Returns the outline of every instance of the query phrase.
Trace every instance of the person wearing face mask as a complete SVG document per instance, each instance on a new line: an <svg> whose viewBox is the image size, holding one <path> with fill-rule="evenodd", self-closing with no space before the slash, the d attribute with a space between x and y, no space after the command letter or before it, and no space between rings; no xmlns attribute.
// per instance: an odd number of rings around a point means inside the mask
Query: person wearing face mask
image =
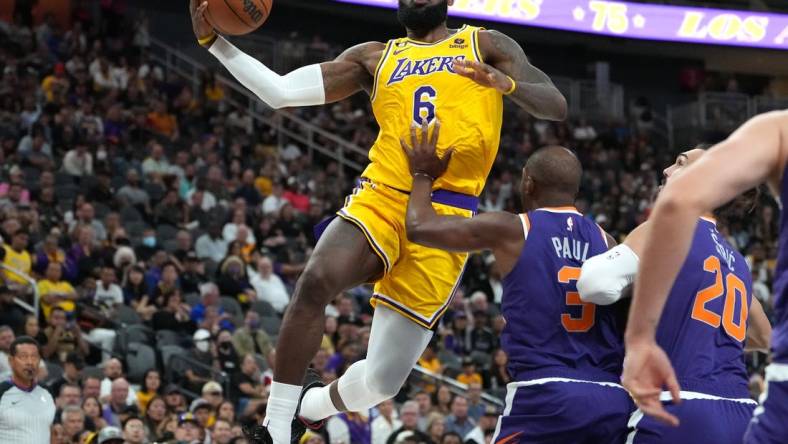
<svg viewBox="0 0 788 444"><path fill-rule="evenodd" d="M272 348L271 340L265 331L261 329L261 325L258 313L250 309L245 316L244 325L236 330L232 338L232 342L236 350L239 355L253 354L257 353L266 356Z"/></svg>
<svg viewBox="0 0 788 444"><path fill-rule="evenodd" d="M220 275L217 283L222 294L234 296L244 308L248 308L248 304L256 298L256 294L247 277L243 260L237 256L230 256L226 258L221 266Z"/></svg>
<svg viewBox="0 0 788 444"><path fill-rule="evenodd" d="M232 342L232 336L230 331L223 329L218 333L216 341L217 347L217 358L219 362L221 370L231 375L237 372L239 367L239 356Z"/></svg>
<svg viewBox="0 0 788 444"><path fill-rule="evenodd" d="M146 228L143 232L142 237L142 244L135 248L136 257L143 261L146 261L158 251L157 244L156 233L154 229L150 228Z"/></svg>
<svg viewBox="0 0 788 444"><path fill-rule="evenodd" d="M192 360L196 361L208 367L196 366L190 366L185 372L187 382L186 387L193 392L199 392L204 384L211 380L211 369L213 366L215 358L216 350L211 348L211 334L208 330L200 329L194 333L193 337L194 347L190 352L188 357Z"/></svg>

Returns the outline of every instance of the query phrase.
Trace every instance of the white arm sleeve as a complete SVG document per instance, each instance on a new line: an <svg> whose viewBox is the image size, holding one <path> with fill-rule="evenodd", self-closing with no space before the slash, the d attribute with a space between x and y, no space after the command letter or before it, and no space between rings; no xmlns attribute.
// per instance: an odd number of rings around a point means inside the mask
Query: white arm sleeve
<svg viewBox="0 0 788 444"><path fill-rule="evenodd" d="M581 300L599 305L608 305L614 303L620 299L622 290L628 285L633 282L637 274L639 258L626 244L620 244L607 252L588 259L583 264L580 278L577 283L577 287Z"/></svg>
<svg viewBox="0 0 788 444"><path fill-rule="evenodd" d="M208 50L214 55L237 80L256 95L269 106L276 109L285 107L321 105L325 103L325 93L321 67L317 64L309 65L295 70L283 76L278 75L259 61L239 50L220 35Z"/></svg>

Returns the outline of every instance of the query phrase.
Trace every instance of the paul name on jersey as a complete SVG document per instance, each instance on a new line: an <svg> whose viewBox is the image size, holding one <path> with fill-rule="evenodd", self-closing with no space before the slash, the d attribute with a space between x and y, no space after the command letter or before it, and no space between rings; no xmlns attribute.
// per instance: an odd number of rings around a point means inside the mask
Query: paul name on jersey
<svg viewBox="0 0 788 444"><path fill-rule="evenodd" d="M583 262L587 259L589 248L589 243L566 237L550 237L557 257L561 259L571 259Z"/></svg>
<svg viewBox="0 0 788 444"><path fill-rule="evenodd" d="M565 236L561 237L557 237L553 236L551 239L556 255L560 259L568 259L583 262L587 259L589 248L589 243L578 240L574 238ZM569 217L566 220L566 231L573 232L574 228L573 218Z"/></svg>

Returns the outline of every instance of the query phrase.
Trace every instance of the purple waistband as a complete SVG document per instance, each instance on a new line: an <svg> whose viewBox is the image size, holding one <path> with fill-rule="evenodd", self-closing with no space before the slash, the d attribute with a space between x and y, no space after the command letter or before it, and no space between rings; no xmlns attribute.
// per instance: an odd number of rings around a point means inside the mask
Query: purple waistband
<svg viewBox="0 0 788 444"><path fill-rule="evenodd" d="M441 189L432 192L431 197L432 202L464 209L475 212L478 210L479 198L475 196ZM370 183L375 183L368 179L363 177L357 180L357 186L361 187L361 184L365 182ZM410 192L386 185L387 187L404 194L410 194Z"/></svg>
<svg viewBox="0 0 788 444"><path fill-rule="evenodd" d="M471 211L475 213L477 212L479 201L478 197L446 190L435 190L431 196L431 201L437 203ZM314 227L313 230L316 240L320 238L327 227L337 215L332 215L323 220ZM357 183L357 186L360 186L362 182L372 182L364 178L360 178ZM390 187L389 188L405 194L410 194L409 192Z"/></svg>
<svg viewBox="0 0 788 444"><path fill-rule="evenodd" d="M431 198L432 202L464 209L471 211L476 212L478 208L479 201L478 197L446 190L435 190L432 194Z"/></svg>

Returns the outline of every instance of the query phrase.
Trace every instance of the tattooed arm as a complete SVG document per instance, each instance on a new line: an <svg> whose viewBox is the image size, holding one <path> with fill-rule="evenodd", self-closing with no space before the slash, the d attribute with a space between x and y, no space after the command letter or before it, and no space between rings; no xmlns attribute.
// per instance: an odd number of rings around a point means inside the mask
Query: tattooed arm
<svg viewBox="0 0 788 444"><path fill-rule="evenodd" d="M567 117L567 105L566 100L547 75L529 62L523 50L515 40L498 31L479 31L479 46L484 63L467 60L455 63L455 68L458 73L483 85L495 88L504 93L508 93L514 88L509 97L521 107L537 118L560 121ZM517 85L512 85L513 80Z"/></svg>

